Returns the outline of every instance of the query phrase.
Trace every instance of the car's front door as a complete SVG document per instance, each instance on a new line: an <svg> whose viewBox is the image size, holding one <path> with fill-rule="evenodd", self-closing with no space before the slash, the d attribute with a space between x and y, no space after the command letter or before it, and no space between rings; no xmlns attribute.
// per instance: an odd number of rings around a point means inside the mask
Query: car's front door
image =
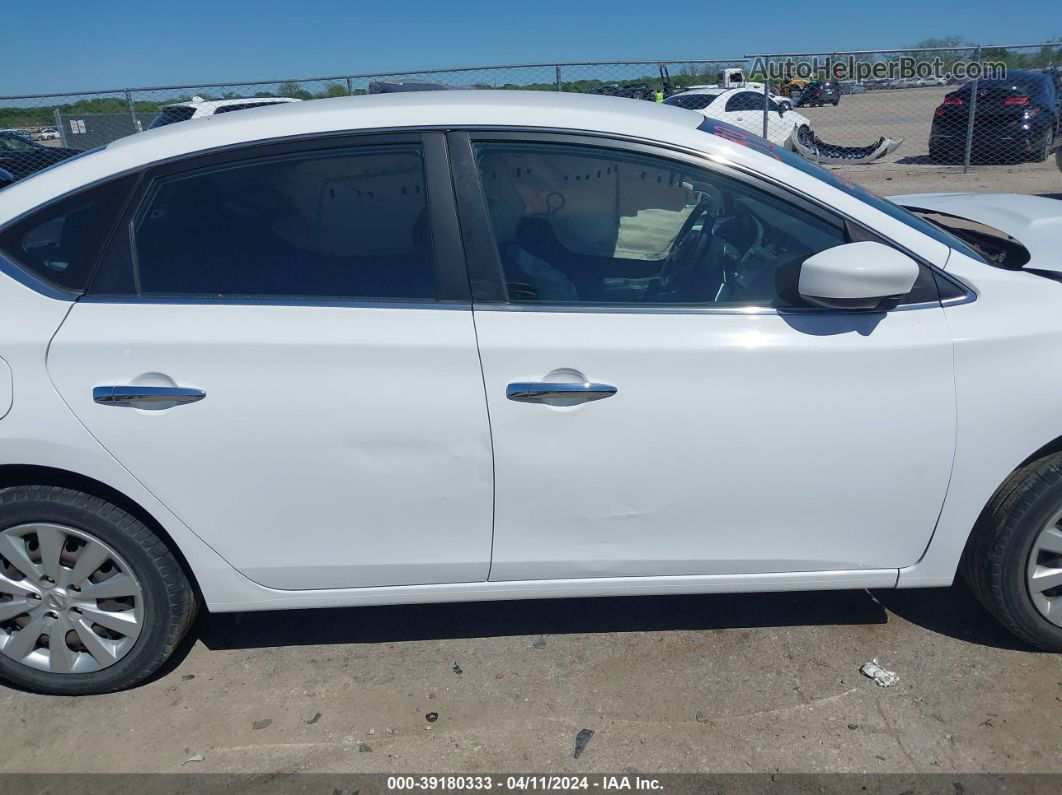
<svg viewBox="0 0 1062 795"><path fill-rule="evenodd" d="M750 573L897 568L917 561L930 538L949 479L956 419L950 339L930 269L926 268L907 307L890 312L850 313L809 309L795 293L797 266L808 255L846 242L846 228L829 213L746 179L648 148L555 136L548 139L483 134L469 142L452 137L464 225L490 225L494 240L467 239L478 299L474 309L494 442L496 505L491 580Z"/></svg>
<svg viewBox="0 0 1062 795"><path fill-rule="evenodd" d="M373 139L332 140L249 149L168 166L148 175L99 270L93 294L75 304L50 347L48 370L66 402L97 439L183 521L239 570L256 582L282 590L481 581L487 578L491 542L492 470L488 423L465 272L441 134Z"/></svg>

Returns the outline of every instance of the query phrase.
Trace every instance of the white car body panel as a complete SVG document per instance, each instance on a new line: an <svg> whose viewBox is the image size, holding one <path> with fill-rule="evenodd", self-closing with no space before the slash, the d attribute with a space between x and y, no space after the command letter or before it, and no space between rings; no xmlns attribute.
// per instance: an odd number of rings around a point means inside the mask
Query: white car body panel
<svg viewBox="0 0 1062 795"><path fill-rule="evenodd" d="M495 448L496 502L492 580L608 576L723 574L898 567L916 562L924 549L945 497L954 437L951 341L940 308L889 313L879 324L866 315L662 314L477 311L476 318ZM590 382L616 386L616 396L568 408L506 400L505 387L510 382L563 380L546 375L562 367L577 370Z"/></svg>
<svg viewBox="0 0 1062 795"><path fill-rule="evenodd" d="M99 445L63 402L49 379L44 363L52 335L71 309L71 302L47 298L9 278L0 278L0 306L4 307L4 355L16 387L8 412L0 422L0 442L4 451L4 463L69 471L91 478L125 496L139 506L164 528L197 578L208 604L232 591L246 594L249 583L178 519L126 469Z"/></svg>
<svg viewBox="0 0 1062 795"><path fill-rule="evenodd" d="M1028 273L1007 271L986 266L954 252L947 270L967 282L978 293L975 301L944 308L954 341L957 424L955 462L947 499L936 530L924 557L917 565L900 571L899 587L941 586L950 584L970 530L994 491L1014 470L1062 433L1062 357L1060 311L1062 304L1062 283Z"/></svg>
<svg viewBox="0 0 1062 795"><path fill-rule="evenodd" d="M489 430L471 314L468 310L310 306L78 302L51 344L48 367L59 393L99 442L239 571L263 585L288 589L485 581L490 561L492 480ZM159 411L93 403L92 387L111 384L196 387L208 392L202 403Z"/></svg>
<svg viewBox="0 0 1062 795"><path fill-rule="evenodd" d="M1028 267L1062 272L1062 201L1033 195L976 193L937 193L933 194L912 194L889 197L893 201L906 207L916 207L957 216L998 229L1019 241L1033 255Z"/></svg>
<svg viewBox="0 0 1062 795"><path fill-rule="evenodd" d="M696 129L702 114L631 100L514 92L451 92L319 100L209 117L138 134L0 191L0 222L5 223L71 191L154 162L266 139L365 129L490 126L570 129L660 141L781 183L868 226L921 259L966 281L977 296L967 303L886 313L872 330L865 315L793 318L771 313L611 313L158 304L56 300L0 275L0 306L4 306L3 356L15 387L0 432L6 463L64 469L94 479L136 503L164 529L185 558L211 610L231 610L562 596L942 585L951 582L970 528L995 489L1020 462L1062 433L1062 284L973 262L879 210L766 154ZM564 366L620 388L610 400L568 408L507 402L504 384L541 377ZM91 400L92 386L158 376L209 391L203 402L162 412L100 406ZM816 333L840 318L851 326L842 333Z"/></svg>

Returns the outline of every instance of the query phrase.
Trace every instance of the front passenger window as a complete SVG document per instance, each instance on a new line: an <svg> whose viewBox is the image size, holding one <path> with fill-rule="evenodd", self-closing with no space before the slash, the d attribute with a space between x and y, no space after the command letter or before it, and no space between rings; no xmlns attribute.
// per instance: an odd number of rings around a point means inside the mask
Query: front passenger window
<svg viewBox="0 0 1062 795"><path fill-rule="evenodd" d="M561 144L477 143L477 162L510 303L783 306L800 305L795 289L798 265L813 254L847 242L843 226L746 183L681 162L619 150Z"/></svg>

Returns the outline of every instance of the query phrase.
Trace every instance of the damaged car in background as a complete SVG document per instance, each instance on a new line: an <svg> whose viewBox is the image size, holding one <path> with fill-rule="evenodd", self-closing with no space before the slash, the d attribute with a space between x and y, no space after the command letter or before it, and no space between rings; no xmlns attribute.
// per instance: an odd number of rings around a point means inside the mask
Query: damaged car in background
<svg viewBox="0 0 1062 795"><path fill-rule="evenodd" d="M716 119L764 137L774 144L796 152L813 162L825 164L864 164L874 162L896 151L904 143L902 138L894 139L883 136L868 146L850 146L827 143L814 134L810 118L793 110L794 103L790 99L770 94L764 98L765 87L764 83L746 80L742 69L732 68L720 71L717 84L693 87L667 97L663 103L697 111L710 119ZM798 95L797 104L810 90L823 91L823 84L813 83ZM766 113L766 132L764 123Z"/></svg>

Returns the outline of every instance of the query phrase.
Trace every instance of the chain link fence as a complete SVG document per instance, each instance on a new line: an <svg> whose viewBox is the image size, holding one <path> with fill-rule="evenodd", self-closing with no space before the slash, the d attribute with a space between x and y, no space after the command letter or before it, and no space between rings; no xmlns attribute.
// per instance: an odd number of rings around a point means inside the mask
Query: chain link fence
<svg viewBox="0 0 1062 795"><path fill-rule="evenodd" d="M956 171L998 167L1037 169L1057 175L1051 153L1062 146L1062 42L1049 44L790 54L756 53L721 59L548 63L365 74L272 81L159 87L31 96L0 97L0 183L25 176L74 154L156 126L273 103L406 90L509 89L601 94L683 106L740 127L816 161L835 166Z"/></svg>

